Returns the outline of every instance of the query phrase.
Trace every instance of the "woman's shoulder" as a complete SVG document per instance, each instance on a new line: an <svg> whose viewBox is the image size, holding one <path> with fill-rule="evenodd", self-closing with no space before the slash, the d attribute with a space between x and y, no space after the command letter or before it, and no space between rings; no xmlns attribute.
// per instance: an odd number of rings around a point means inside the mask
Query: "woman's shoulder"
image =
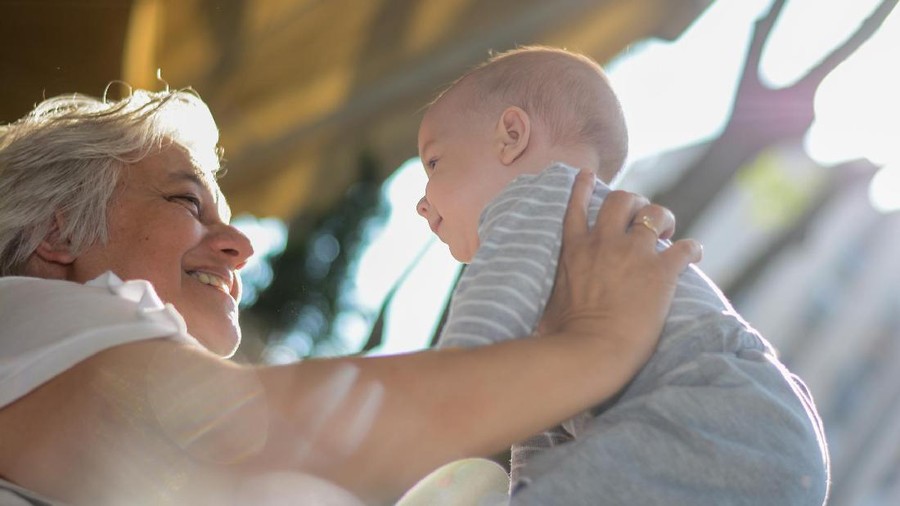
<svg viewBox="0 0 900 506"><path fill-rule="evenodd" d="M147 281L122 281L111 272L85 284L60 280L18 277L0 277L0 386L0 407L7 405L80 362L97 353L122 344L156 338L164 338L196 346L196 341L188 334L184 320L171 304L164 304Z"/></svg>

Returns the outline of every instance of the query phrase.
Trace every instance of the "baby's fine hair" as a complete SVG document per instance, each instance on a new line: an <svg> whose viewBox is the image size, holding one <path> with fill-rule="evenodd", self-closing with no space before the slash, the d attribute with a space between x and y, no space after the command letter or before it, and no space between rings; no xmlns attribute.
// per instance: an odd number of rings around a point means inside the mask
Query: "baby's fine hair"
<svg viewBox="0 0 900 506"><path fill-rule="evenodd" d="M107 209L123 168L135 163L171 143L183 146L203 171L213 174L219 169L218 129L206 104L191 90L152 92L135 89L129 96L120 100L106 100L78 94L60 96L44 100L22 119L7 125L0 125L0 276L20 274L25 262L52 230L56 220L60 220L59 238L69 241L72 253L77 254L94 242L108 240Z"/></svg>
<svg viewBox="0 0 900 506"><path fill-rule="evenodd" d="M628 137L624 116L618 99L603 69L589 57L562 49L542 46L526 46L497 54L464 74L434 100L433 104L449 93L463 89L473 92L467 94L466 107L475 112L498 113L508 106L516 106L544 124L553 143L596 146L601 160L601 168L607 168L611 178L621 167L627 155Z"/></svg>

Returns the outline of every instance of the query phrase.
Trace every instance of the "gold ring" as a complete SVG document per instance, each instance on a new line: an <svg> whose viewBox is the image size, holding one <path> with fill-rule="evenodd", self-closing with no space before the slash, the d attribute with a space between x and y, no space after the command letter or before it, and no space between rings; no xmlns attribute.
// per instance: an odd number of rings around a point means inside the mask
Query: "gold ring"
<svg viewBox="0 0 900 506"><path fill-rule="evenodd" d="M655 234L657 240L660 236L658 229L654 226L652 221L650 217L644 214L637 223L645 227Z"/></svg>

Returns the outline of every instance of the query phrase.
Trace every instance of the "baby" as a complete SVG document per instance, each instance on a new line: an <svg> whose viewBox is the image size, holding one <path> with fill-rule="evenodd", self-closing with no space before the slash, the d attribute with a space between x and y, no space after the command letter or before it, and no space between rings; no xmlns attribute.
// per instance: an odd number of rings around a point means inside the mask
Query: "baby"
<svg viewBox="0 0 900 506"><path fill-rule="evenodd" d="M819 418L805 385L778 361L771 346L736 313L721 291L693 265L681 275L666 325L655 353L638 375L613 400L512 448L511 467L512 504L823 504L828 491L828 456ZM587 57L552 48L528 47L497 55L460 78L428 106L419 130L418 149L429 180L417 210L458 261L469 263L453 295L448 320L438 343L443 347L476 346L532 333L553 287L564 214L577 167L590 169L606 184L620 171L627 152L627 132L620 104L600 66ZM631 230L657 240L655 217L645 216ZM595 215L610 188L598 182L591 202L591 217ZM535 391L533 402L541 402L541 391Z"/></svg>

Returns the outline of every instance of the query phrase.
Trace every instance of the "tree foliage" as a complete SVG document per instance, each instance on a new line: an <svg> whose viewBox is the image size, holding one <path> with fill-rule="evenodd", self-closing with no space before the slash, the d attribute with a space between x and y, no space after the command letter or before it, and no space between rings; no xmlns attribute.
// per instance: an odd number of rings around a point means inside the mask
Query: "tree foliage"
<svg viewBox="0 0 900 506"><path fill-rule="evenodd" d="M332 341L335 320L342 308L341 299L348 275L360 249L366 224L383 218L386 210L381 197L381 172L373 157L363 153L359 162L359 176L332 208L316 214L300 216L289 224L287 243L284 252L272 261L273 280L270 286L261 293L255 304L246 310L250 319L262 326L260 332L263 339L270 343L291 335L307 341L303 345L310 350Z"/></svg>

